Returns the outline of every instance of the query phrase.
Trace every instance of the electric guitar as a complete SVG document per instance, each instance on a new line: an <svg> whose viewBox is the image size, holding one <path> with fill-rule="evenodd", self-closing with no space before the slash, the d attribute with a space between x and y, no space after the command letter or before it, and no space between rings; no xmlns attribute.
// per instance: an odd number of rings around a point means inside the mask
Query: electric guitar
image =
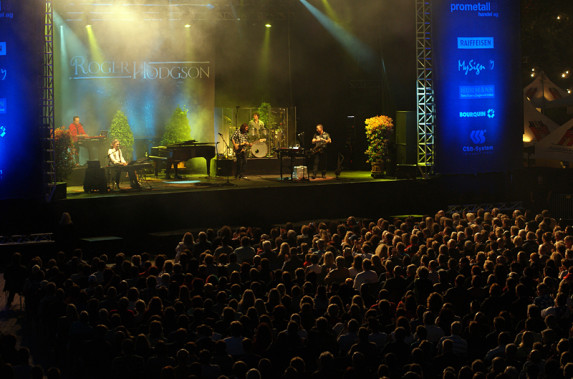
<svg viewBox="0 0 573 379"><path fill-rule="evenodd" d="M242 144L239 144L238 147L234 148L235 155L239 154L246 151L252 144L260 142L266 142L266 139L260 139L253 142L246 142Z"/></svg>
<svg viewBox="0 0 573 379"><path fill-rule="evenodd" d="M313 155L316 154L321 153L326 149L327 145L327 143L322 140L315 144L315 146L310 149L310 153Z"/></svg>

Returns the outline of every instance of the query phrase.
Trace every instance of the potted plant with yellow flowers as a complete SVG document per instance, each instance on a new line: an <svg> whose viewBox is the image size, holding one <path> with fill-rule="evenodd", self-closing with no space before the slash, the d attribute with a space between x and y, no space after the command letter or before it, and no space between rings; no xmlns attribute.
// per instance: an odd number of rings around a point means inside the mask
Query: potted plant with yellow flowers
<svg viewBox="0 0 573 379"><path fill-rule="evenodd" d="M54 160L56 168L56 182L64 182L71 174L75 165L74 158L74 146L68 129L64 126L55 129L53 133L54 141Z"/></svg>
<svg viewBox="0 0 573 379"><path fill-rule="evenodd" d="M394 127L393 120L387 116L382 115L365 119L365 131L368 144L368 148L365 152L371 165L371 176L374 178L378 178L382 177L390 170L391 160L391 151L394 138Z"/></svg>

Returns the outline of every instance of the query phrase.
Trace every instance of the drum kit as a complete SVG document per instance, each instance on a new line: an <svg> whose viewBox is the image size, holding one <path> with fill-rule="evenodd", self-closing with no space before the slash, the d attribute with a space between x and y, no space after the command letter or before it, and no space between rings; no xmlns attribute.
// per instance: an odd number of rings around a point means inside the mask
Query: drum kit
<svg viewBox="0 0 573 379"><path fill-rule="evenodd" d="M252 143L247 155L251 158L257 158L274 157L276 153L274 151L275 148L286 146L286 134L282 128L269 129L265 127L253 128L249 130L249 139ZM234 131L231 127L229 133L230 137Z"/></svg>

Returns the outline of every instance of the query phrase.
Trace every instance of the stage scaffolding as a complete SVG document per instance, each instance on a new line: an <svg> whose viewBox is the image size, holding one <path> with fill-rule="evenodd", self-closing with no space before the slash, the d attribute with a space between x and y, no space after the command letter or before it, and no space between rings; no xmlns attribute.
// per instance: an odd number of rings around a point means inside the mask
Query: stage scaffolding
<svg viewBox="0 0 573 379"><path fill-rule="evenodd" d="M42 142L43 186L43 196L46 202L52 201L51 200L56 188L56 172L54 142L54 69L53 42L53 4L52 0L45 0L44 33L43 65L42 84L42 126L41 130Z"/></svg>
<svg viewBox="0 0 573 379"><path fill-rule="evenodd" d="M431 0L416 0L416 46L417 68L416 97L417 95L417 164L423 176L426 177L434 173L435 147L435 137L434 133L435 117L435 110L433 80L432 39Z"/></svg>

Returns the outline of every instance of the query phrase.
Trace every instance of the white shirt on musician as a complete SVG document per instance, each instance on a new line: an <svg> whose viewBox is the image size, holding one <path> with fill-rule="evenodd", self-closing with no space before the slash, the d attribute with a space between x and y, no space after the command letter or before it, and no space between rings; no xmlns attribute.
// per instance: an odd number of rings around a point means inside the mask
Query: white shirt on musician
<svg viewBox="0 0 573 379"><path fill-rule="evenodd" d="M121 149L116 149L112 148L108 150L108 154L111 164L116 165L124 165L127 163L124 158L122 154Z"/></svg>

